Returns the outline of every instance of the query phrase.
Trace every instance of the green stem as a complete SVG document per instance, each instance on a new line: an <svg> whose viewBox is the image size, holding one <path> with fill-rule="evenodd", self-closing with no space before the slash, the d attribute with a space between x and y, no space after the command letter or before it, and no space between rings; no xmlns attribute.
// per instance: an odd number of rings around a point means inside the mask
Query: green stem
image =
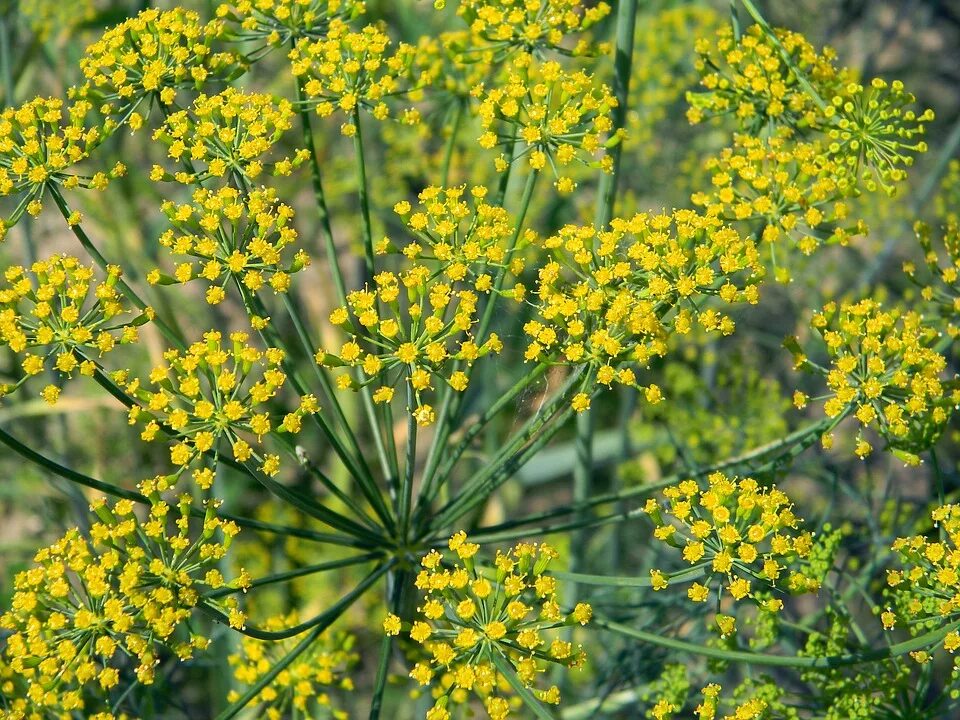
<svg viewBox="0 0 960 720"><path fill-rule="evenodd" d="M400 490L400 502L397 513L401 528L401 538L407 539L411 523L411 509L413 482L416 463L416 455L418 426L413 414L416 402L415 395L411 379L407 376L406 381L407 413L407 433L404 474Z"/></svg>
<svg viewBox="0 0 960 720"><path fill-rule="evenodd" d="M532 711L535 716L541 720L555 720L554 715L547 710L544 706L523 683L517 675L515 670L501 653L498 651L491 654L492 661L498 671L507 681L522 700L528 709Z"/></svg>
<svg viewBox="0 0 960 720"><path fill-rule="evenodd" d="M449 182L449 172L458 134L466 107L469 102L468 98L458 98L455 105L453 122L449 137L446 146L441 173L441 187L447 187Z"/></svg>
<svg viewBox="0 0 960 720"><path fill-rule="evenodd" d="M654 634L601 618L594 618L592 622L597 626L640 641L680 652L750 665L802 668L830 668L848 666L897 657L931 646L939 642L949 633L960 628L960 621L953 622L943 627L894 645L845 655L816 657L780 656L706 646Z"/></svg>
<svg viewBox="0 0 960 720"><path fill-rule="evenodd" d="M366 279L371 282L375 274L374 253L372 238L372 228L370 216L368 185L362 135L359 107L353 110L352 119L355 130L353 137L358 183L358 194L362 223L361 227L364 246L364 252Z"/></svg>
<svg viewBox="0 0 960 720"><path fill-rule="evenodd" d="M203 595L203 599L208 600L216 599L240 592L244 592L269 585L286 582L301 577L365 563L381 557L381 552L371 552L360 555L307 566L288 571L273 574L256 579L245 589L223 588Z"/></svg>
<svg viewBox="0 0 960 720"><path fill-rule="evenodd" d="M322 179L309 112L304 103L304 96L302 82L302 78L298 77L296 87L297 106L301 121L304 144L310 155L310 163L312 184L317 212L323 237L326 256L335 287L338 302L341 306L346 306L346 294L344 278L339 263L323 186Z"/></svg>

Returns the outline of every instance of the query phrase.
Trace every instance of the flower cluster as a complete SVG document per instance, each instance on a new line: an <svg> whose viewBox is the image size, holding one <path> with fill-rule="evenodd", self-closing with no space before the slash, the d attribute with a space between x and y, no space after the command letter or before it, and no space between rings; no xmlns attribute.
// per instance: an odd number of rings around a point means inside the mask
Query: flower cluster
<svg viewBox="0 0 960 720"><path fill-rule="evenodd" d="M148 282L165 284L182 283L198 278L210 283L205 296L208 303L215 305L225 299L227 286L232 282L250 292L256 293L268 285L277 293L288 292L292 276L310 263L309 256L301 249L285 261L286 249L297 240L297 233L291 223L293 209L278 201L272 189L257 189L246 195L230 186L213 191L202 188L195 190L191 203L177 204L167 200L161 207L174 227L161 234L159 242L175 256L190 258L177 264L172 277L155 270L148 275Z"/></svg>
<svg viewBox="0 0 960 720"><path fill-rule="evenodd" d="M478 49L495 51L495 57L501 58L517 50L528 53L550 49L575 55L582 55L592 50L591 45L587 40L582 40L572 49L564 48L562 44L566 36L587 30L610 13L610 6L608 2L588 3L583 0L463 0L456 11L468 23ZM596 52L603 52L605 48L597 48Z"/></svg>
<svg viewBox="0 0 960 720"><path fill-rule="evenodd" d="M348 122L341 127L342 134L353 136L357 129L355 123L361 109L368 111L378 120L386 120L392 113L387 101L396 96L408 93L415 88L410 73L416 48L401 42L394 52L390 52L390 39L384 31L375 25L368 25L355 32L342 20L333 20L324 37L314 40L302 39L289 54L293 73L302 83L307 102L322 117L328 117L339 109L348 115ZM402 122L417 124L420 115L411 107L402 112Z"/></svg>
<svg viewBox="0 0 960 720"><path fill-rule="evenodd" d="M801 35L776 29L774 39L756 25L752 25L736 43L731 27L720 31L715 52L708 40L698 41L700 79L707 92L688 94L690 122L733 113L741 126L755 134L766 125L823 132L825 154L842 167L855 185L859 182L871 192L879 187L892 196L896 185L907 176L903 168L913 164L913 154L926 152L926 144L916 138L924 133L925 123L934 118L930 109L918 115L911 107L916 97L905 91L902 82L874 78L867 87L853 81L850 71L834 67L835 53L828 48L819 54Z"/></svg>
<svg viewBox="0 0 960 720"><path fill-rule="evenodd" d="M316 641L290 665L281 672L251 700L251 707L259 707L260 716L273 720L279 720L292 710L305 717L324 717L345 718L347 714L336 710L329 690L338 689L349 691L354 689L353 680L346 672L358 659L356 653L352 651L353 638L343 634L335 636L326 635ZM287 655L299 641L295 638L277 641L243 637L238 652L227 657L229 664L234 667L234 677L242 690L258 681ZM296 612L282 616L275 616L264 622L264 629L271 632L281 631L296 625L298 621ZM235 702L241 694L240 690L231 690L227 697L227 702Z"/></svg>
<svg viewBox="0 0 960 720"><path fill-rule="evenodd" d="M88 97L104 103L102 110L108 114L122 116L133 131L142 127L145 118L137 109L145 99L150 102L156 97L163 105L172 106L180 89L203 86L207 82L230 80L244 70L239 56L232 52L216 52L213 45L224 35L224 23L218 20L203 23L198 13L177 7L170 10L149 9L107 30L99 40L88 47L79 65L86 83L75 91L80 97Z"/></svg>
<svg viewBox="0 0 960 720"><path fill-rule="evenodd" d="M406 200L396 204L394 210L417 240L408 243L399 249L409 260L417 262L434 261L452 283L469 282L478 293L488 293L494 290L494 279L499 270L517 276L523 270L523 259L509 255L509 243L514 233L514 223L504 208L486 203L487 187L471 186L468 199L464 197L466 186L444 188L429 186L418 194L419 206L414 210ZM524 296L523 287L514 287L504 292L520 301ZM522 244L530 244L535 236L532 231L527 231ZM397 248L387 240L384 249L392 250Z"/></svg>
<svg viewBox="0 0 960 720"><path fill-rule="evenodd" d="M899 624L908 627L915 636L954 623L960 618L960 505L950 504L935 508L930 515L935 529L932 538L922 535L897 538L891 548L900 558L903 569L887 571L887 583L893 605L879 614L885 629L891 629ZM960 633L955 629L944 635L942 647L951 654L960 648ZM910 654L919 662L925 662L931 658L927 651L919 650Z"/></svg>
<svg viewBox="0 0 960 720"><path fill-rule="evenodd" d="M415 265L399 274L387 271L379 273L374 277L374 289L354 290L347 295L347 305L335 309L330 316L331 323L342 328L349 337L336 354L320 349L316 356L317 363L330 367L354 368L359 374L359 380L347 373L338 376L337 383L342 390L377 381L378 387L373 394L374 403L388 403L393 399L395 386L406 379L415 395L417 406L407 408L422 426L432 424L436 418L433 406L422 401L422 392L432 389L431 380L438 378L460 393L467 388L468 376L462 370L452 369L456 361L470 363L489 353L499 353L503 345L494 332L479 346L469 332L477 320L477 294L433 278L430 270L424 265Z"/></svg>
<svg viewBox="0 0 960 720"><path fill-rule="evenodd" d="M609 88L584 71L569 72L556 61L538 62L526 55L520 55L509 65L506 82L489 87L480 85L473 91L481 100L478 112L483 132L479 139L480 146L489 149L502 145L512 146L517 139L526 146L521 153L534 171L540 172L549 164L557 179L556 186L561 193L571 193L577 186L571 177L562 175L561 170L575 161L585 163L600 156L599 165L606 173L612 169L612 158L603 154L604 146L602 137L612 129L611 113L618 103ZM505 170L510 160L504 154L497 159L498 170Z"/></svg>
<svg viewBox="0 0 960 720"><path fill-rule="evenodd" d="M941 259L941 254L934 248L931 229L927 224L918 221L913 227L920 245L924 252L924 260L927 267L928 275L922 283L917 276L915 263L910 262L905 263L903 269L910 279L920 285L920 293L923 300L931 305L934 314L942 324L943 328L951 338L956 338L960 332L957 322L960 318L960 219L953 217L946 220L941 239L945 256Z"/></svg>
<svg viewBox="0 0 960 720"><path fill-rule="evenodd" d="M153 317L151 308L133 318L117 288L121 270L116 266L109 266L107 278L97 283L92 269L71 256L57 255L26 268L19 266L8 267L0 284L0 346L6 346L23 357L21 366L25 374L17 385L0 387L0 396L11 392L28 378L42 373L50 360L50 365L60 376L69 377L74 372L89 376L94 374L97 365L88 355L102 355L113 350L117 343L134 343L138 337L138 327ZM52 404L57 398L61 389L51 383L41 393Z"/></svg>
<svg viewBox="0 0 960 720"><path fill-rule="evenodd" d="M947 361L935 348L938 332L924 325L918 313L884 309L876 300L867 299L856 303L829 303L812 320L812 326L822 337L829 359L829 367L824 367L809 360L795 338L787 340L787 347L793 352L796 365L824 376L830 393L823 406L826 416L839 420L853 412L861 425L855 454L865 458L873 448L861 433L863 428L874 427L888 444L908 462L920 462L914 454L930 446L939 436L953 408L960 400L960 390L949 391L952 384L940 380ZM794 397L799 408L807 403L807 397L799 392Z"/></svg>
<svg viewBox="0 0 960 720"><path fill-rule="evenodd" d="M768 124L802 127L817 126L822 120L821 112L809 90L802 82L802 78L823 93L841 87L848 79L845 71L838 71L833 63L836 53L828 47L821 54L800 34L781 29L774 29L776 40L767 35L759 25L751 25L737 42L730 26L724 26L717 31L715 45L703 37L697 41L696 48L703 92L688 94L689 109L687 117L694 124L706 118L733 114L741 126L756 131Z"/></svg>
<svg viewBox="0 0 960 720"><path fill-rule="evenodd" d="M714 296L724 303L758 302L757 283L762 275L755 244L741 237L714 216L701 215L689 210L678 210L670 214L638 214L629 219L614 218L608 230L597 231L593 226L565 226L558 234L543 241L543 247L558 257L540 267L536 291L538 316L523 327L530 340L525 359L574 365L588 363L596 369L596 381L608 386L614 381L637 388L635 374L626 363L647 364L651 358L666 353L666 315L674 310L673 331L686 335L696 322L707 332L733 333L735 323L704 300ZM647 389L647 400L659 401L659 390L653 385ZM584 395L577 410L589 407Z"/></svg>
<svg viewBox="0 0 960 720"><path fill-rule="evenodd" d="M919 115L909 107L915 103L915 96L905 91L902 81L887 82L875 77L867 88L857 83L850 83L830 99L830 104L823 113L830 120L825 132L829 141L828 149L831 156L846 164L851 176L858 177L868 191L875 191L878 186L891 195L895 192L895 185L906 178L905 168L913 164L914 154L926 152L927 144L916 137L924 135L925 123L934 120L934 113L928 109Z"/></svg>
<svg viewBox="0 0 960 720"><path fill-rule="evenodd" d="M219 5L216 12L217 16L229 24L228 34L231 39L265 44L272 47L280 47L303 38L323 38L334 20L349 20L364 12L364 0L237 0Z"/></svg>
<svg viewBox="0 0 960 720"><path fill-rule="evenodd" d="M808 557L813 547L812 534L798 530L801 521L794 513L788 497L775 487L764 488L751 478L731 478L718 471L707 477L707 488L702 490L694 480L687 480L664 490L665 505L651 498L644 509L656 525L655 538L682 551L682 558L694 568L701 570L706 579L692 583L687 590L687 597L694 602L707 602L714 584L719 607L724 591L737 602L747 597L767 612L778 612L783 606L782 600L769 593L756 590L753 581L758 581L764 590L787 590L794 593L816 592L820 585L819 580L798 569L783 577L791 564ZM671 577L659 570L651 570L654 591L663 590L671 584ZM718 625L724 631L724 616L718 616ZM682 571L681 577L690 577L690 571ZM732 618L728 618L729 628L733 629Z"/></svg>
<svg viewBox="0 0 960 720"><path fill-rule="evenodd" d="M155 367L150 375L151 391L141 386L138 379L126 385L127 391L142 403L132 407L129 414L130 422L146 421L140 437L146 441L155 441L161 429L172 436L171 461L182 472L203 454L220 452L224 443L229 444L234 459L240 462L256 459L261 462L260 468L266 475L275 475L279 469L280 457L270 454L262 456L245 438L255 436L260 443L263 436L275 431L299 433L303 417L320 410L316 398L305 394L296 410L286 414L279 422L263 407L279 393L287 378L280 366L284 358L283 351L273 348L261 351L247 343L247 334L238 332L230 335L230 346L223 347L220 331L209 331L204 336L204 340L193 344L184 352L169 350L164 354L165 364ZM203 489L209 488L213 480L213 472L206 468L194 472L194 478Z"/></svg>
<svg viewBox="0 0 960 720"><path fill-rule="evenodd" d="M120 500L110 505L101 498L90 507L99 518L86 535L72 528L59 541L35 554L35 566L16 575L10 609L0 616L0 628L8 632L3 655L12 673L26 680L24 697L18 699L26 717L44 717L53 710L73 714L84 710L84 688L109 691L120 683L122 669L132 661L137 682L151 684L162 653L168 649L184 661L209 645L209 638L188 631L188 621L197 606L208 605L227 615L232 626L242 628L246 619L233 598L218 603L202 596L209 589L246 587L250 581L244 573L228 584L218 568L239 528L216 517L214 504L208 504L199 535L190 536L191 498L181 495L176 510L156 496L145 520L138 517L130 500Z"/></svg>
<svg viewBox="0 0 960 720"><path fill-rule="evenodd" d="M434 709L427 714L428 720L449 720L451 705L468 703L471 691L482 700L491 720L501 720L509 715L510 704L506 696L511 686L534 688L535 681L549 663L569 667L581 667L586 656L580 647L560 638L556 631L565 626L585 625L592 617L591 606L580 602L568 616L560 610L557 579L546 572L557 553L551 546L521 543L505 554L498 551L493 569L487 572L477 566L475 556L480 546L469 542L462 530L450 539L449 546L460 562L445 562L442 554L434 550L425 556L415 584L426 596L418 611L420 618L409 625L393 614L384 621L384 630L392 636L404 632L425 651L429 658L416 663L409 675L421 685L433 685ZM542 702L557 704L560 700L559 688L552 686L547 690L533 689L534 695Z"/></svg>
<svg viewBox="0 0 960 720"><path fill-rule="evenodd" d="M7 228L15 224L25 211L34 216L39 215L43 196L48 186L61 185L66 188L83 187L104 190L110 179L124 175L124 165L118 162L110 172L98 172L91 176L77 174L74 167L89 156L111 131L111 122L100 127L88 126L87 117L92 108L89 102L81 100L65 106L61 99L37 97L17 107L5 109L0 116L0 196L15 196L19 203L10 217L0 224L0 241L5 236Z"/></svg>
<svg viewBox="0 0 960 720"><path fill-rule="evenodd" d="M696 192L691 200L710 214L716 214L730 222L762 222L761 237L772 244L785 236L794 238L799 251L809 256L823 242L846 244L851 236L866 233L863 221L846 224L851 207L845 199L851 192L851 184L842 165L829 158L820 143L797 141L790 128L783 128L765 139L746 134L735 134L732 145L706 161L705 167L711 174L713 189L709 192Z"/></svg>
<svg viewBox="0 0 960 720"><path fill-rule="evenodd" d="M262 158L291 126L294 113L292 104L287 99L275 100L271 95L242 92L234 88L229 88L214 96L200 95L189 109L169 114L161 127L154 132L153 139L161 141L168 146L168 156L188 168L172 175L158 165L153 168L150 178L156 181L173 179L184 184L197 184L211 178L223 178L229 175L242 185L260 176L264 169ZM307 158L307 151L300 149L292 159L284 158L271 163L274 175L287 175ZM195 168L195 163L203 163L202 169Z"/></svg>

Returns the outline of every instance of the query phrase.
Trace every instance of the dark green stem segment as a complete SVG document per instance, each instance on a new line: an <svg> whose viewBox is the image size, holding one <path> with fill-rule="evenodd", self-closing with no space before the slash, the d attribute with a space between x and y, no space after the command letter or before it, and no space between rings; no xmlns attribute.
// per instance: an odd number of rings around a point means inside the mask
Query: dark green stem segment
<svg viewBox="0 0 960 720"><path fill-rule="evenodd" d="M960 628L959 620L906 641L883 648L836 656L805 657L801 656L781 656L704 646L673 638L662 636L601 618L594 618L592 624L628 637L676 651L722 660L752 665L801 668L828 668L849 666L897 657L929 647L939 642L949 633Z"/></svg>

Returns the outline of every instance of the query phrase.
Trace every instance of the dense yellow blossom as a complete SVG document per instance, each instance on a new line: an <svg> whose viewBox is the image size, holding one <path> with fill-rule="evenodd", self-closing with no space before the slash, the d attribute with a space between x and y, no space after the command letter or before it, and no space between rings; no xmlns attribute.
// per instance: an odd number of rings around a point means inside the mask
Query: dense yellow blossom
<svg viewBox="0 0 960 720"><path fill-rule="evenodd" d="M898 556L903 569L888 570L887 583L892 604L879 614L885 629L905 625L914 635L956 623L960 617L960 505L949 504L937 507L930 513L934 528L929 534L897 538L891 548ZM960 633L955 626L942 640L942 647L952 655L960 646ZM930 656L925 653L915 659L924 661Z"/></svg>
<svg viewBox="0 0 960 720"><path fill-rule="evenodd" d="M688 586L687 597L698 603L727 595L737 602L747 597L768 612L777 612L784 606L779 597L761 592L776 588L796 593L813 592L819 589L821 579L808 576L802 568L791 571L791 566L809 555L813 545L812 534L798 530L802 520L795 515L788 497L775 487L763 488L752 478L731 478L718 471L707 477L707 489L703 489L693 480L686 480L663 491L667 502L663 505L654 499L648 500L644 509L656 526L654 534L657 539L681 550L684 561L694 568L702 569L702 577ZM658 570L652 570L653 590L663 590L671 584L669 576Z"/></svg>
<svg viewBox="0 0 960 720"><path fill-rule="evenodd" d="M204 23L197 12L177 7L170 10L149 9L107 30L99 40L89 46L80 61L80 68L86 83L75 92L82 97L88 97L102 103L104 112L123 118L133 130L140 128L154 98L165 106L172 106L180 89L202 86L208 82L229 80L243 71L239 55L228 51L216 51L215 44L224 34L224 22L217 20ZM146 107L140 107L146 99Z"/></svg>
<svg viewBox="0 0 960 720"><path fill-rule="evenodd" d="M378 26L368 25L355 32L342 20L334 20L324 37L316 40L302 39L289 54L293 73L302 83L307 102L323 118L339 110L347 115L348 121L342 128L343 134L352 135L357 131L353 121L360 109L367 111L380 121L392 115L389 101L414 89L416 84L410 72L416 48L403 42L392 51L389 36ZM419 112L408 106L401 114L401 119L408 123L419 123Z"/></svg>
<svg viewBox="0 0 960 720"><path fill-rule="evenodd" d="M557 180L557 188L562 193L572 192L576 185L565 170L572 163L597 162L604 171L612 170L611 158L605 155L605 136L613 128L611 114L618 103L609 88L584 71L571 72L555 61L538 62L525 54L515 58L508 67L506 81L502 83L476 86L473 93L481 99L478 111L483 134L479 138L480 147L489 149L519 141L523 149L519 156L524 158L533 171L541 172L549 165ZM506 163L511 160L502 156L497 163Z"/></svg>
<svg viewBox="0 0 960 720"><path fill-rule="evenodd" d="M62 377L69 377L75 372L89 376L94 374L98 357L114 349L117 344L135 343L138 338L138 327L153 317L152 308L134 316L117 288L121 272L117 266L109 266L107 277L101 282L97 282L92 269L70 255L55 255L28 268L14 265L7 268L0 284L0 346L7 346L20 357L24 375L18 384L0 387L0 395L9 393L29 378L41 374L48 365Z"/></svg>
<svg viewBox="0 0 960 720"><path fill-rule="evenodd" d="M187 167L172 174L155 165L150 175L153 180L175 180L184 184L198 184L212 178L228 178L241 185L255 179L267 168L273 175L288 175L307 158L306 150L298 151L293 158L276 158L265 167L264 157L291 126L294 113L292 103L285 99L277 100L266 94L241 92L232 87L214 96L200 95L189 109L168 114L162 125L152 136L168 146L168 157Z"/></svg>
<svg viewBox="0 0 960 720"><path fill-rule="evenodd" d="M264 436L276 431L295 434L300 431L303 417L320 410L316 398L305 394L297 409L280 418L272 416L267 406L285 384L286 376L281 368L284 352L273 347L262 351L248 344L247 333L231 333L229 345L224 345L220 331L211 331L185 351L169 350L164 354L165 363L154 368L150 375L148 390L136 380L127 384L127 391L140 401L129 412L130 423L145 422L140 438L146 441L157 440L162 430L171 436L170 458L180 473L203 454L222 452L228 448L237 461L259 460L262 471L271 476L279 470L279 457L270 454L264 455L255 446L261 444ZM206 476L203 482L195 472L194 478L203 486L209 486L213 476Z"/></svg>
<svg viewBox="0 0 960 720"><path fill-rule="evenodd" d="M7 228L17 222L25 211L34 216L40 214L42 200L48 188L57 185L69 188L82 187L103 190L110 180L125 174L125 166L119 162L108 172L99 171L92 175L79 174L75 166L87 159L109 134L113 127L112 121L98 127L88 120L93 107L84 99L65 105L61 99L38 97L19 106L5 109L0 116L0 197L14 195L18 204L9 218L0 224L0 241L5 237Z"/></svg>
<svg viewBox="0 0 960 720"><path fill-rule="evenodd" d="M494 332L481 345L475 342L471 330L477 322L478 294L435 277L425 265L416 264L401 273L381 272L374 277L374 287L349 292L346 306L335 309L330 316L331 322L342 329L348 338L336 352L322 349L316 355L317 362L324 366L352 368L357 375L343 374L338 379L338 386L344 390L375 383L374 402L387 403L392 400L397 384L408 383L417 403L408 409L422 426L432 424L435 418L433 406L425 401L425 395L434 389L433 382L438 378L460 393L467 388L468 377L462 370L455 369L456 360L469 364L490 353L499 353L503 345Z"/></svg>
<svg viewBox="0 0 960 720"><path fill-rule="evenodd" d="M420 192L416 209L404 200L396 204L393 209L401 218L414 239L398 248L386 238L382 244L385 250L397 249L413 262L434 262L445 277L452 283L470 283L478 293L489 293L495 289L495 278L500 271L517 277L523 269L523 259L511 253L510 243L515 225L510 215L504 208L486 203L487 187L473 186L465 198L466 186L444 188L431 186ZM522 287L515 286L501 291L519 300L524 300ZM536 234L527 230L522 241L524 245L531 243Z"/></svg>
<svg viewBox="0 0 960 720"><path fill-rule="evenodd" d="M550 545L521 543L507 552L498 552L492 569L483 570L476 555L479 549L461 530L450 539L449 548L456 557L452 562L434 549L423 558L415 586L425 595L416 620L409 624L390 614L383 626L388 635L406 634L423 648L424 657L409 673L418 684L431 687L435 702L432 717L449 717L449 707L469 703L471 693L479 697L492 720L502 720L510 715L511 684L519 681L543 703L559 704L561 695L556 685L544 690L534 688L539 675L551 664L574 668L582 665L586 657L581 647L560 637L560 627L588 624L593 613L589 605L580 602L568 615L561 611L558 580L547 572L550 562L559 555ZM502 673L514 673L516 677L506 678Z"/></svg>
<svg viewBox="0 0 960 720"><path fill-rule="evenodd" d="M162 209L174 227L165 231L159 238L160 244L169 249L172 255L185 259L177 264L172 276L153 271L147 277L151 283L173 284L198 279L207 281L206 301L211 304L219 304L230 291L242 286L245 292L257 293L269 286L276 294L289 291L292 275L309 264L309 257L301 248L290 257L286 249L298 240L297 233L292 224L293 210L287 205L278 201L275 191L266 188L256 189L246 196L231 186L214 191L201 188L194 191L191 203L178 204L168 201L163 204Z"/></svg>
<svg viewBox="0 0 960 720"><path fill-rule="evenodd" d="M478 40L477 49L495 51L499 58L517 50L529 53L550 49L577 55L581 55L593 50L588 40L582 40L571 48L564 45L566 36L587 30L610 13L610 5L606 2L589 3L582 0L461 0L457 12L469 25L472 35Z"/></svg>
<svg viewBox="0 0 960 720"><path fill-rule="evenodd" d="M942 381L947 361L935 348L938 338L937 330L923 325L923 318L917 313L896 309L886 310L876 300L868 299L855 303L829 303L812 320L812 326L823 338L830 364L825 367L813 362L803 353L795 339L789 340L787 344L794 354L796 365L824 376L829 390L823 409L828 418L837 418L853 413L862 428L874 427L889 445L905 452L903 457L910 462L919 462L914 454L929 447L939 436L953 408L960 400L960 392ZM870 453L871 447L860 432L856 453L862 457Z"/></svg>
<svg viewBox="0 0 960 720"><path fill-rule="evenodd" d="M927 277L918 277L914 263L908 262L904 264L904 270L912 280L920 285L920 297L929 305L933 315L939 320L950 337L956 338L960 331L960 248L960 220L955 215L948 218L940 235L943 252L934 247L933 234L929 226L921 222L915 224L914 229L921 248L924 252L924 259L927 269Z"/></svg>
<svg viewBox="0 0 960 720"><path fill-rule="evenodd" d="M535 293L538 314L523 327L529 339L525 359L574 365L588 364L595 369L597 382L607 386L614 382L639 388L631 363L646 366L652 358L664 355L669 332L687 334L696 322L707 332L733 333L735 323L715 305L758 301L757 283L763 275L755 245L713 217L688 210L678 210L670 214L638 214L629 219L614 218L609 229L598 231L592 226L565 226L558 234L543 241L543 248L555 257L540 267ZM659 389L652 385L645 390L648 402L660 401Z"/></svg>
<svg viewBox="0 0 960 720"><path fill-rule="evenodd" d="M204 590L248 585L246 574L228 584L218 568L239 528L216 517L215 504L209 503L199 533L191 533L191 498L184 494L173 507L156 496L145 520L135 515L132 501L120 500L108 505L102 498L90 506L99 518L84 535L76 528L69 530L59 541L35 554L34 566L17 574L10 608L0 616L0 627L8 633L2 655L11 672L27 681L24 698L10 697L11 702L22 700L27 717L50 710L83 711L85 688L108 691L119 683L118 669L132 661L138 683L152 684L157 665L169 652L186 661L209 646L210 639L190 631L187 622L200 604L218 608L236 628L243 627L245 619L233 598L219 603L202 598Z"/></svg>

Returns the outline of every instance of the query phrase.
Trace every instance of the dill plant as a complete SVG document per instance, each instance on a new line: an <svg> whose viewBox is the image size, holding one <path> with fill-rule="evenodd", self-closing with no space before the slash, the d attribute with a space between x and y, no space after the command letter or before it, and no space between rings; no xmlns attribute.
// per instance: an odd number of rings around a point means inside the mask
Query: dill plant
<svg viewBox="0 0 960 720"><path fill-rule="evenodd" d="M71 398L102 397L125 412L117 446L140 443L134 473L80 468L84 454L0 427L0 440L17 462L65 482L85 512L17 572L0 612L0 718L318 717L535 718L946 718L959 711L960 528L955 467L941 466L960 392L954 369L958 300L957 131L946 140L918 202L901 201L933 115L897 80L862 77L796 31L771 27L750 0L720 11L687 5L648 15L635 0L474 0L401 8L440 32L401 40L400 16L359 0L251 0L145 9L108 27L78 51L69 86L16 103L7 22L32 28L38 43L79 43L99 4L31 1L3 19L4 108L0 114L0 189L5 256L20 235L27 258L5 262L0 291L3 404L57 414ZM923 262L906 261L899 295L882 287L825 297L785 342L793 405L809 422L785 421L788 390L744 366L767 297L788 294L824 269L818 257L866 242L877 204L896 203ZM681 99L700 157L674 168L682 194L658 205L637 194L636 164L662 174L657 139ZM908 467L903 483L933 482L912 512L893 502L865 518L839 500L839 486L857 503L883 452ZM111 193L134 195L145 248L108 242ZM549 452L567 452L556 492L515 502ZM738 342L747 350L722 369L732 391L713 408L699 388ZM40 221L60 226L71 250L37 255ZM620 439L619 470L609 474L596 454L610 432ZM803 472L823 491L793 494L791 478ZM922 206L945 172L931 228ZM652 452L630 448L638 424Z"/></svg>

